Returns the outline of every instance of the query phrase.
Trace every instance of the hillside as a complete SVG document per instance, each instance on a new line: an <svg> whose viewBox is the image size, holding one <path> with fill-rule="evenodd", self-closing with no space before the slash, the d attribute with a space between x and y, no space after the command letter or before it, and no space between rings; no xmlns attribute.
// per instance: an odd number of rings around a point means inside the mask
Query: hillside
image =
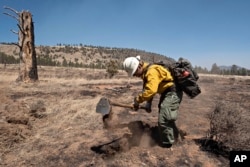
<svg viewBox="0 0 250 167"><path fill-rule="evenodd" d="M123 48L114 48L94 46L72 46L67 45L63 46L36 46L36 52L38 60L38 65L40 61L45 61L42 59L45 59L56 62L58 65L62 65L66 61L67 63L71 62L80 64L84 67L94 67L101 68L105 66L105 64L111 60L117 60L120 64L126 57L140 55L145 61L152 62L162 61L166 62L170 61L174 61L174 59L159 54L148 52L142 50ZM7 54L7 55L11 55L18 58L19 48L13 45L6 45L0 44L0 52Z"/></svg>
<svg viewBox="0 0 250 167"><path fill-rule="evenodd" d="M36 46L37 62L39 66L52 66L75 67L92 68L99 69L103 69L107 68L107 64L109 64L111 60L116 63L121 70L122 66L122 63L125 58L131 56L135 56L140 55L143 60L150 63L162 61L166 63L170 63L176 61L172 58L159 54L136 49L122 48L114 48L97 46L77 45L60 45L54 46ZM246 76L250 75L250 70L234 65L227 68L222 68L225 66L217 66L215 62L210 71L205 68L199 66L195 66L194 68L196 72L201 73L221 74L226 75L237 75ZM0 64L19 64L19 49L17 46L4 44L2 43L0 46Z"/></svg>

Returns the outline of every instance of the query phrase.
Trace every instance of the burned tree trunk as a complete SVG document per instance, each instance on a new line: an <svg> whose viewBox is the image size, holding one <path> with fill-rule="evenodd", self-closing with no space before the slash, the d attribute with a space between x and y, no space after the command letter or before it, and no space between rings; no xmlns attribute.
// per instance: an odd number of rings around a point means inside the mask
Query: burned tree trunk
<svg viewBox="0 0 250 167"><path fill-rule="evenodd" d="M19 34L20 57L20 71L19 76L17 80L23 81L25 82L34 81L38 80L37 65L36 54L34 42L34 29L31 12L24 11L19 14L19 23L20 27Z"/></svg>
<svg viewBox="0 0 250 167"><path fill-rule="evenodd" d="M20 68L19 75L17 79L17 81L29 82L33 82L38 80L37 64L35 47L34 40L34 27L32 19L32 15L30 12L26 11L18 12L15 10L11 8L7 7L4 8L10 10L15 13L18 17L12 15L8 13L4 13L6 14L13 17L18 20L18 26L19 30L17 34L18 34L18 43L12 43L18 46L20 50L19 57L20 55Z"/></svg>

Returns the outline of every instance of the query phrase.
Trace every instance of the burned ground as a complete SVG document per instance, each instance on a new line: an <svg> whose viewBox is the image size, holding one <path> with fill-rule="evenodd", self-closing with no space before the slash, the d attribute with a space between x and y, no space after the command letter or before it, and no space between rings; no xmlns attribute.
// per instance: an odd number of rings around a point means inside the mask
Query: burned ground
<svg viewBox="0 0 250 167"><path fill-rule="evenodd" d="M158 112L157 108L159 96L155 97L153 103L153 113L147 113L142 110L135 112L129 109L112 106L113 113L109 128L103 128L102 115L95 112L96 103L104 96L114 101L129 104L133 101L133 97L141 90L141 81L137 79L127 80L125 73L121 72L113 79L105 79L105 71L63 68L39 68L39 83L15 83L18 71L17 67L9 67L0 71L0 102L0 166L12 167L17 166L113 166L213 166L229 166L228 151L233 150L249 150L249 121L250 79L245 77L200 76L199 83L203 92L193 100L184 96L177 122L179 129L187 133L184 139L173 146L173 151L160 147L157 125Z"/></svg>

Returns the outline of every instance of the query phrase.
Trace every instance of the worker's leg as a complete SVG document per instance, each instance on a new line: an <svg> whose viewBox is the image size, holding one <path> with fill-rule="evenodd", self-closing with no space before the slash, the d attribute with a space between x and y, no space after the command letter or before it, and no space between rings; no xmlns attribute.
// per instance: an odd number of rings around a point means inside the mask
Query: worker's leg
<svg viewBox="0 0 250 167"><path fill-rule="evenodd" d="M174 132L175 128L176 127L175 122L178 116L178 111L180 102L180 98L177 96L176 92L169 92L164 95L162 95L161 100L159 106L159 110L158 125L161 138L161 141L163 145L167 145L171 146L174 142L175 140L175 136Z"/></svg>

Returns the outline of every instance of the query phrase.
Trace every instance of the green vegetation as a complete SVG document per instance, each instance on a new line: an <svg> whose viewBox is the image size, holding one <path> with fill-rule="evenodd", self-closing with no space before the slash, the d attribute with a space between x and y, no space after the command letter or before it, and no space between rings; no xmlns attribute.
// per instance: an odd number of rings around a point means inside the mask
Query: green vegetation
<svg viewBox="0 0 250 167"><path fill-rule="evenodd" d="M145 61L152 63L161 61L166 62L174 62L175 60L169 57L155 53L147 52L143 50L124 48L106 47L78 44L56 44L58 45L53 47L47 46L36 46L37 54L37 64L44 66L55 66L72 67L85 68L102 69L106 69L110 77L111 77L117 73L115 71L122 68L121 63L126 57L132 56L141 55ZM208 69L197 66L193 68L199 73L215 74L228 75L241 75L243 76L250 75L250 70L233 65L232 64L231 68L222 69L214 63L210 71ZM19 63L18 53L15 52L10 55L0 52L0 64L15 64ZM72 59L65 56L74 54L76 53L79 55L78 58L74 58ZM116 62L115 68L118 68L115 70L110 67L112 63Z"/></svg>
<svg viewBox="0 0 250 167"><path fill-rule="evenodd" d="M118 73L118 68L119 66L117 61L111 60L110 59L110 63L109 61L106 66L107 66L106 71L109 75L109 78L112 78L114 75Z"/></svg>
<svg viewBox="0 0 250 167"><path fill-rule="evenodd" d="M6 55L5 53L0 52L0 63L3 64L15 64L19 63L19 59L14 57L15 56L10 55Z"/></svg>
<svg viewBox="0 0 250 167"><path fill-rule="evenodd" d="M245 76L250 75L250 70L248 70L245 68L238 67L238 66L234 64L235 65L233 65L229 68L221 69L220 66L219 68L215 62L212 66L210 73L213 74L229 75L236 75Z"/></svg>

